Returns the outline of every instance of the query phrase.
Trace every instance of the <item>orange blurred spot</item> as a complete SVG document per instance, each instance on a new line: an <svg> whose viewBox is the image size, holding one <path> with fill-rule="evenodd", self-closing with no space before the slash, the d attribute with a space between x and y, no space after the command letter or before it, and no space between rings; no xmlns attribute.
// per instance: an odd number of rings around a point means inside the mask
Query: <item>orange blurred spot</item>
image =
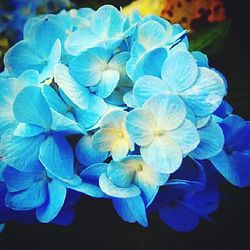
<svg viewBox="0 0 250 250"><path fill-rule="evenodd" d="M203 21L212 22L220 22L225 21L226 17L225 16L225 10L223 4L221 0L166 0L165 6L160 15L173 23L180 23L183 27L192 31L194 29L193 25L194 21L199 21L199 20Z"/></svg>

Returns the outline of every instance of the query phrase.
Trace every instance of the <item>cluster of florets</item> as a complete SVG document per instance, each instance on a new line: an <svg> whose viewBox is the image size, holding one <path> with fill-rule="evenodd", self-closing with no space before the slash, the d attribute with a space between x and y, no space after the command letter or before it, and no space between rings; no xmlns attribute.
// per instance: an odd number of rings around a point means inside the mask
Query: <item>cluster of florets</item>
<svg viewBox="0 0 250 250"><path fill-rule="evenodd" d="M0 206L1 212L0 223L12 219L23 219L24 214L44 223L51 222L67 224L72 220L72 205L79 199L75 198L81 194L99 198L111 199L115 209L121 218L129 222L137 222L147 227L147 213L158 212L163 221L176 230L187 231L197 226L200 218L208 218L208 214L217 209L219 201L218 180L221 175L228 181L237 186L246 186L250 184L250 152L248 142L250 135L250 124L232 113L232 109L223 99L226 94L227 84L221 73L209 67L207 57L200 52L188 52L187 31L177 24L171 24L165 20L153 15L141 18L136 11L130 16L125 16L113 6L106 5L96 11L87 8L29 19L24 28L24 39L11 48L4 57L5 70L0 77L0 133L1 139L0 150L1 162L0 173L1 187Z"/></svg>

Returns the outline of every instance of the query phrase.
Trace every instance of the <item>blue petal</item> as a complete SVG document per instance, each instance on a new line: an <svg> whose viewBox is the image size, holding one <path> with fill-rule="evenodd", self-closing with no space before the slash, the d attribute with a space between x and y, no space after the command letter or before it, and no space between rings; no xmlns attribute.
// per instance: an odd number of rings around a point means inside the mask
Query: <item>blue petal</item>
<svg viewBox="0 0 250 250"><path fill-rule="evenodd" d="M188 89L181 93L181 96L184 100L187 105L191 107L196 115L201 116L206 116L214 112L218 108L221 103L223 98L226 93L225 85L223 80L220 75L213 71L203 67L199 67L199 74L197 79L194 85Z"/></svg>
<svg viewBox="0 0 250 250"><path fill-rule="evenodd" d="M120 75L118 71L116 70L105 70L104 72L103 70L102 76L100 81L95 87L95 91L97 96L99 96L103 98L106 98L111 95L112 91L113 92L117 85L120 78Z"/></svg>
<svg viewBox="0 0 250 250"><path fill-rule="evenodd" d="M38 70L36 71L41 72L45 65L43 58L38 55L36 51L30 48L27 42L28 41L20 41L9 50L6 54L4 58L4 62L5 66L9 73L9 74L17 77L19 76L25 71L29 69Z"/></svg>
<svg viewBox="0 0 250 250"><path fill-rule="evenodd" d="M159 47L161 48L156 48L151 50L147 52L142 56L141 56L139 60L135 63L133 61L129 61L129 62L134 64L132 65L133 71L132 76L130 73L131 78L134 82L138 80L141 76L148 75L159 77L161 76L161 69L167 56L167 51L165 47ZM154 62L152 65L152 61Z"/></svg>
<svg viewBox="0 0 250 250"><path fill-rule="evenodd" d="M147 217L146 213L145 206L141 197L139 196L136 197L124 199L112 199L114 207L119 216L124 220L131 223L136 222L140 223L142 226L147 227L148 225Z"/></svg>
<svg viewBox="0 0 250 250"><path fill-rule="evenodd" d="M200 143L196 149L191 153L192 157L202 160L203 159L207 159L212 157L216 155L223 149L224 143L224 136L222 130L218 124L212 119L211 119L209 123L204 127L198 130L199 131L200 139Z"/></svg>
<svg viewBox="0 0 250 250"><path fill-rule="evenodd" d="M200 141L199 134L197 130L193 124L188 120L185 120L183 124L179 127L176 129L172 131L170 131L171 136L173 139L181 149L183 154L183 155L187 154L193 150L197 147Z"/></svg>
<svg viewBox="0 0 250 250"><path fill-rule="evenodd" d="M9 192L15 192L19 191L24 190L30 187L36 182L45 177L45 173L39 165L37 165L37 170L34 172L27 172L27 173L19 171L13 168L9 167L7 167L3 173L3 177L6 184Z"/></svg>
<svg viewBox="0 0 250 250"><path fill-rule="evenodd" d="M81 127L76 121L73 115L69 113L65 116L51 109L52 118L52 122L51 129L54 131L59 132L62 134L66 135L79 134L83 134L87 132L81 128Z"/></svg>
<svg viewBox="0 0 250 250"><path fill-rule="evenodd" d="M106 112L107 106L107 105L103 99L95 95L91 94L89 96L88 108L84 110L76 107L73 111L77 121L81 126L87 130L92 128L100 119L104 114Z"/></svg>
<svg viewBox="0 0 250 250"><path fill-rule="evenodd" d="M89 94L89 90L78 83L77 83L69 73L68 67L62 64L58 64L55 69L55 80L61 89L62 89L66 96L70 97L69 98L74 104L83 109L86 109L88 106Z"/></svg>
<svg viewBox="0 0 250 250"><path fill-rule="evenodd" d="M117 186L111 182L106 173L102 173L99 179L99 185L102 191L108 195L113 197L120 198L125 198L134 197L140 195L140 189L136 186L132 184L129 187L123 188Z"/></svg>
<svg viewBox="0 0 250 250"><path fill-rule="evenodd" d="M92 184L86 183L82 182L84 183L79 184L81 185L75 186L68 186L68 188L70 188L76 191L87 195L95 198L102 198L106 196L98 186Z"/></svg>
<svg viewBox="0 0 250 250"><path fill-rule="evenodd" d="M169 174L174 172L180 167L182 160L182 153L181 149L170 137L166 136L159 136L161 137L156 137L150 145L146 147L141 147L140 151L143 159L148 165L152 167L157 171L161 172L162 173Z"/></svg>
<svg viewBox="0 0 250 250"><path fill-rule="evenodd" d="M99 178L101 174L106 172L108 164L104 163L97 163L99 164L94 164L88 167L81 172L81 176L84 182L89 182L96 185L100 185L97 183L99 182Z"/></svg>
<svg viewBox="0 0 250 250"><path fill-rule="evenodd" d="M2 158L3 161L10 166L14 167L20 171L27 172L31 172L35 168L38 161L38 157L40 145L42 144L45 138L44 135L42 135L31 137L25 138L13 136L12 130L8 130L2 137L1 139L0 154Z"/></svg>
<svg viewBox="0 0 250 250"><path fill-rule="evenodd" d="M116 8L111 5L106 5L101 7L92 15L91 23L92 29L92 30L102 38L111 37L115 36L123 31L123 18L121 14Z"/></svg>
<svg viewBox="0 0 250 250"><path fill-rule="evenodd" d="M185 51L178 51L178 52L171 54L166 60L162 68L162 72L161 75L163 80L169 87L173 91L181 92L191 87L194 83L198 76L198 68L195 60L191 54L189 52Z"/></svg>
<svg viewBox="0 0 250 250"><path fill-rule="evenodd" d="M80 163L86 166L89 166L96 163L104 162L108 156L108 152L102 152L95 149L92 144L92 137L88 135L84 136L78 141L78 142L75 149L75 153L76 157Z"/></svg>
<svg viewBox="0 0 250 250"><path fill-rule="evenodd" d="M63 41L66 36L62 29L60 28L58 24L51 19L49 15L38 22L35 26L32 32L30 40L30 46L43 58L48 58L50 53L51 53L51 49L55 43L57 39L58 39L63 42Z"/></svg>
<svg viewBox="0 0 250 250"><path fill-rule="evenodd" d="M71 61L69 65L69 71L76 81L83 86L93 86L97 84L101 79L103 70L104 70L105 64L107 65L109 58L110 60L111 54L109 51L102 48L94 48L86 51L82 53Z"/></svg>
<svg viewBox="0 0 250 250"><path fill-rule="evenodd" d="M97 34L93 33L90 27L83 27L85 28L80 28L78 29L68 36L65 42L65 48L67 52L71 55L76 56L87 49L94 47L97 45L100 39Z"/></svg>
<svg viewBox="0 0 250 250"><path fill-rule="evenodd" d="M210 160L215 167L228 181L234 185L241 187L245 187L250 185L250 158L248 155L244 155L243 153L235 151L230 155L229 155L225 153L227 152L223 151L214 157L210 158Z"/></svg>
<svg viewBox="0 0 250 250"><path fill-rule="evenodd" d="M40 74L39 78L40 82L44 82L43 81L52 77L54 77L54 69L55 67L59 62L60 61L62 52L61 51L61 43L59 39L58 40L57 39L51 49L51 51L46 62L46 64L43 70Z"/></svg>
<svg viewBox="0 0 250 250"><path fill-rule="evenodd" d="M67 106L59 96L58 94L52 87L45 84L42 87L42 92L50 108L53 109L58 112L62 114L67 114L69 108Z"/></svg>
<svg viewBox="0 0 250 250"><path fill-rule="evenodd" d="M36 209L36 215L38 220L43 223L47 223L54 219L57 215L61 209L64 203L66 196L66 187L59 181L54 179L50 182L48 182L48 195L46 203Z"/></svg>
<svg viewBox="0 0 250 250"><path fill-rule="evenodd" d="M74 108L73 111L77 121L81 126L82 127L87 130L94 126L100 119L104 114L106 112L107 106L107 105L103 99L95 95L91 94L89 96L88 108L83 110L77 107Z"/></svg>
<svg viewBox="0 0 250 250"><path fill-rule="evenodd" d="M199 51L193 51L192 54L193 56L196 60L198 66L201 67L205 67L209 68L208 59L207 55L206 55L203 53Z"/></svg>
<svg viewBox="0 0 250 250"><path fill-rule="evenodd" d="M39 126L34 125L25 123L19 123L15 130L14 131L13 135L15 136L26 137L31 137L39 135L45 132L45 129Z"/></svg>
<svg viewBox="0 0 250 250"><path fill-rule="evenodd" d="M244 138L246 133L242 132L245 130L246 123L247 124L245 120L239 116L235 115L230 115L230 116L223 120L223 121L220 125L222 129L225 136L225 144L228 145L232 145L237 141L239 136ZM248 136L246 137L247 139L248 137Z"/></svg>
<svg viewBox="0 0 250 250"><path fill-rule="evenodd" d="M163 82L160 78L153 76L143 76L137 80L133 88L132 94L133 93L137 102L139 102L140 105L143 105L147 99L148 99L154 95L164 93L162 92L167 92L169 91L168 87L165 82Z"/></svg>
<svg viewBox="0 0 250 250"><path fill-rule="evenodd" d="M137 108L129 113L125 121L126 127L130 136L132 137L133 141L137 144L141 146L145 146L150 144L153 140L154 138L154 130L156 127L156 122L152 113L149 111L145 109L141 108Z"/></svg>
<svg viewBox="0 0 250 250"><path fill-rule="evenodd" d="M140 26L138 31L138 35L137 39L139 43L141 43L144 47L144 48L148 50L155 46L166 43L166 31L164 27L162 25L155 21L148 21Z"/></svg>
<svg viewBox="0 0 250 250"><path fill-rule="evenodd" d="M69 179L73 178L74 174L73 158L73 153L70 145L66 139L61 136L57 135L52 135L54 136L49 136L42 144L40 148L39 154L39 158L42 163L46 169L46 170L50 172L55 176L60 179Z"/></svg>
<svg viewBox="0 0 250 250"><path fill-rule="evenodd" d="M199 223L199 219L197 215L187 206L183 203L177 201L174 206L169 205L164 207L160 209L159 213L161 220L163 220L165 224L166 224L175 230L181 232L188 232L192 230L196 227L197 227Z"/></svg>
<svg viewBox="0 0 250 250"><path fill-rule="evenodd" d="M129 167L125 165L123 165L123 162L117 162L113 160L108 166L107 171L107 175L109 178L111 182L120 187L121 187L125 188L130 186L132 182L135 173L135 169Z"/></svg>
<svg viewBox="0 0 250 250"><path fill-rule="evenodd" d="M41 206L46 200L47 192L47 188L45 180L41 180L41 181L35 183L29 188L23 191L16 193L7 193L6 198L6 206L9 207L14 210L28 210Z"/></svg>
<svg viewBox="0 0 250 250"><path fill-rule="evenodd" d="M154 116L157 124L157 128L164 130L173 130L180 126L183 122L185 118L186 114L186 110L185 105L181 99L178 96L162 94L160 94L150 98L150 99L145 102L144 107L146 110L150 110Z"/></svg>
<svg viewBox="0 0 250 250"><path fill-rule="evenodd" d="M47 103L41 92L40 88L39 87L29 86L31 87L27 87L20 91L15 100L13 107L14 114L16 118L19 122L31 124L43 127L44 128L50 128L50 127L52 120L50 111Z"/></svg>

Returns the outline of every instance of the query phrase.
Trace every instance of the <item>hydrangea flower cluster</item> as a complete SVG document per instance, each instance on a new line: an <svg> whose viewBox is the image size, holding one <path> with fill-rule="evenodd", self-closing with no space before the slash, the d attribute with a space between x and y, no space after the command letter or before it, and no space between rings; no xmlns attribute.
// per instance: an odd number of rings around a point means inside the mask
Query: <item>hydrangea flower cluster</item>
<svg viewBox="0 0 250 250"><path fill-rule="evenodd" d="M233 114L231 106L224 100L227 90L227 82L221 73L209 66L207 56L200 52L189 52L188 47L187 31L177 24L171 24L167 21L154 15L142 17L135 11L131 16L126 16L111 5L105 5L95 11L87 8L32 18L26 23L24 30L24 38L7 52L4 59L5 70L0 76L0 134L1 138L0 149L0 224L10 220L50 223L51 222L66 225L73 221L73 205L84 195L111 200L116 211L123 220L130 222L137 222L146 227L148 223L147 214L158 213L163 222L177 231L190 231L198 225L200 219L209 219L209 214L218 209L219 199L218 185L222 178L239 187L249 186L250 182L250 124L238 116Z"/></svg>

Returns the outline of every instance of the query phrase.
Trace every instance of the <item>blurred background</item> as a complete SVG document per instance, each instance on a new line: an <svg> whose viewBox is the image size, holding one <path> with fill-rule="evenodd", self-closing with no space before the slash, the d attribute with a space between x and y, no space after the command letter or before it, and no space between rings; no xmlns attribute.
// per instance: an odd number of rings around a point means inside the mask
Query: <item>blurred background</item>
<svg viewBox="0 0 250 250"><path fill-rule="evenodd" d="M50 249L113 250L140 250L145 249L166 250L204 250L208 249L219 250L225 249L230 250L248 250L250 238L250 188L239 189L227 184L221 187L222 200L218 211L213 214L211 222L202 221L194 231L189 233L178 233L166 227L155 214L149 217L149 227L145 229L136 224L128 224L121 220L115 212L110 201L99 200L83 197L80 203L75 208L76 214L74 224L68 227L62 227L54 225L23 225L12 222L7 225L4 233L0 235L0 250L21 249L27 250ZM250 121L250 73L249 12L247 1L240 0L236 1L227 0L221 1L179 0L163 1L160 12L152 3L157 1L141 1L137 4L143 13L149 11L155 11L169 19L180 22L190 30L191 44L191 49L198 49L208 54L211 66L221 71L227 79L229 85L227 100L235 108L233 112ZM12 18L13 6L8 6L9 1L2 1L0 3L0 48L3 56L8 47L19 38L17 29L14 36L10 32L9 23ZM77 8L87 6L95 8L101 5L109 3L119 7L128 5L131 1L83 1L64 1L59 7L54 5L49 6L49 11L58 11L60 7L69 8L71 3ZM40 6L37 12L41 13L48 10ZM224 8L214 9L219 4L223 4ZM33 11L24 14L32 15ZM201 14L197 16L197 10ZM45 1L38 1L44 3Z"/></svg>

